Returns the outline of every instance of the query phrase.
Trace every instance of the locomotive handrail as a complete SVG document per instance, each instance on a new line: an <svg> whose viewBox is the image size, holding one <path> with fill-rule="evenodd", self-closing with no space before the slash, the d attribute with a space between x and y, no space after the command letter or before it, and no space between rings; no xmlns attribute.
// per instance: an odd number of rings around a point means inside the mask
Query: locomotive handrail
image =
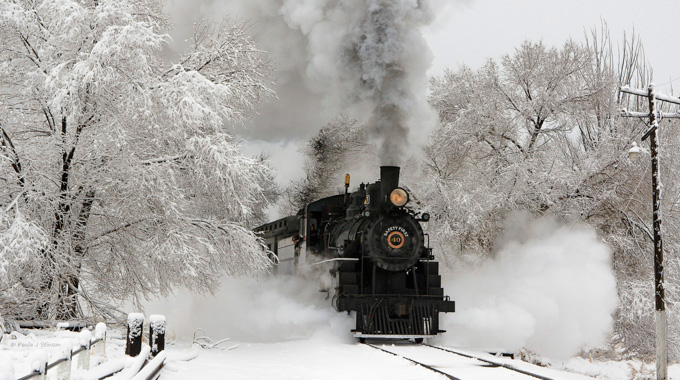
<svg viewBox="0 0 680 380"><path fill-rule="evenodd" d="M329 262L338 261L359 261L359 259L357 258L335 258L333 259L329 259L310 264L302 265L298 267L310 267L318 265Z"/></svg>
<svg viewBox="0 0 680 380"><path fill-rule="evenodd" d="M401 257L378 255L371 255L370 258L390 259L391 260L401 260L408 261L413 260L413 257Z"/></svg>

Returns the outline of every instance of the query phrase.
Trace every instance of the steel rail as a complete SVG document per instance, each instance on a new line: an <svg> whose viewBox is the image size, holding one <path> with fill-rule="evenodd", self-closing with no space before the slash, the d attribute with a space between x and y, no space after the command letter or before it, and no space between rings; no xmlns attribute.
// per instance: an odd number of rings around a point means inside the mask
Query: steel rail
<svg viewBox="0 0 680 380"><path fill-rule="evenodd" d="M370 347L401 358L409 361L415 364L432 371L442 375L452 380L463 380L454 376L441 371L437 369L420 362L414 360L409 358L392 352L373 345L366 343L362 343L365 345Z"/></svg>
<svg viewBox="0 0 680 380"><path fill-rule="evenodd" d="M425 343L421 343L422 346L430 347L436 349L440 350L454 354L465 357L478 360L483 362L497 367L501 367L506 369L521 373L525 375L537 378L543 380L553 380L553 379L516 368L509 365L500 363L474 356L463 353L453 350L441 347L435 346Z"/></svg>

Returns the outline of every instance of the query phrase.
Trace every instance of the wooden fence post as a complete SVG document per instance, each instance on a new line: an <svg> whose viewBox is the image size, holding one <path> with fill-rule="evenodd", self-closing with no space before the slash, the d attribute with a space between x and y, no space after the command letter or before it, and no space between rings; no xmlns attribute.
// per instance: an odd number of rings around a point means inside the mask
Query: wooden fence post
<svg viewBox="0 0 680 380"><path fill-rule="evenodd" d="M159 352L164 351L165 341L166 319L164 315L151 315L149 318L149 324L150 328L149 337L149 344L151 347L151 354L154 358Z"/></svg>
<svg viewBox="0 0 680 380"><path fill-rule="evenodd" d="M128 316L128 326L127 337L126 350L125 354L129 356L134 357L140 354L142 346L144 315L140 313L129 313Z"/></svg>

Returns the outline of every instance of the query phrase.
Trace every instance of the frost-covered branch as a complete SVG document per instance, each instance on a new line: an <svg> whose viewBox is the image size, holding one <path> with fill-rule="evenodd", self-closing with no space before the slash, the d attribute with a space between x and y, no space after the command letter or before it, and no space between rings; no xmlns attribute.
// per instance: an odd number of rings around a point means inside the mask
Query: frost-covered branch
<svg viewBox="0 0 680 380"><path fill-rule="evenodd" d="M160 163L164 163L170 161L180 161L187 158L187 154L183 152L183 154L174 155L144 160L140 162L144 165L150 165Z"/></svg>
<svg viewBox="0 0 680 380"><path fill-rule="evenodd" d="M25 180L20 159L15 147L14 144L1 123L0 124L0 130L2 141L0 145L4 150L8 150L10 154L11 165L16 174L19 185L23 188L25 184Z"/></svg>

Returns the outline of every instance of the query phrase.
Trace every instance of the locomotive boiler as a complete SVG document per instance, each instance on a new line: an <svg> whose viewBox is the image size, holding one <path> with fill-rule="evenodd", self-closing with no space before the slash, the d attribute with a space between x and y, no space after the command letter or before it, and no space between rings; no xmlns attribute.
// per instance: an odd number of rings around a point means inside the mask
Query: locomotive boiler
<svg viewBox="0 0 680 380"><path fill-rule="evenodd" d="M280 273L295 274L312 267L321 267L328 271L334 280L332 287L333 303L337 311L356 312L356 327L351 332L362 341L368 338L408 338L419 342L444 331L439 329L439 312L455 312L455 303L443 294L438 266L421 225L429 220L429 214L421 214L409 207L409 193L399 186L399 167L383 165L380 169L380 180L366 185L362 183L356 191L348 194L349 176L345 180L346 193L311 202L296 215L280 219L257 228L269 249L277 258L276 272Z"/></svg>

